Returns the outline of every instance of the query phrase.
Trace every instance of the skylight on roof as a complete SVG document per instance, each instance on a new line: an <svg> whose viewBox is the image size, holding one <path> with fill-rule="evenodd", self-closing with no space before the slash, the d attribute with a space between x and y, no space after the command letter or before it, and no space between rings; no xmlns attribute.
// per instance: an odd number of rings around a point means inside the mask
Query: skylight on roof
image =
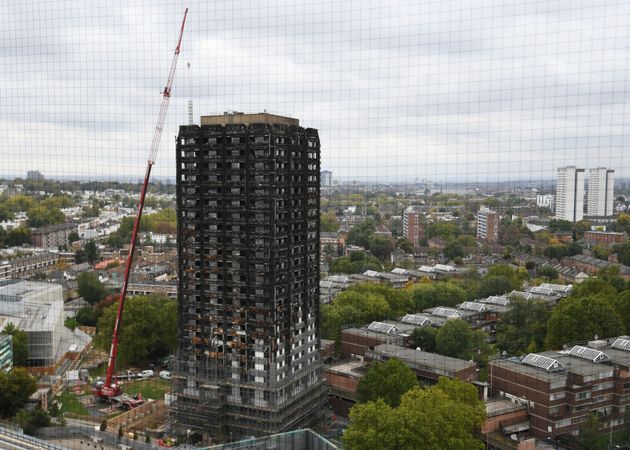
<svg viewBox="0 0 630 450"><path fill-rule="evenodd" d="M612 343L611 347L617 349L625 351L630 352L630 339L622 338L618 338Z"/></svg>
<svg viewBox="0 0 630 450"><path fill-rule="evenodd" d="M522 361L523 364L538 368L545 370L549 372L561 370L565 367L559 362L555 359L533 353L529 353Z"/></svg>
<svg viewBox="0 0 630 450"><path fill-rule="evenodd" d="M605 353L599 350L594 349L587 347L576 345L569 350L568 354L571 356L576 357L590 361L594 363L599 363L608 361L611 359Z"/></svg>

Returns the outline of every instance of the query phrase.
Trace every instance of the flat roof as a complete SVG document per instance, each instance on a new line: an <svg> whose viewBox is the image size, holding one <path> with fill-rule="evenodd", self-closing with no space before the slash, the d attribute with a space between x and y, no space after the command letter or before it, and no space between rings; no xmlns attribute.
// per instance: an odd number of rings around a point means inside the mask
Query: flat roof
<svg viewBox="0 0 630 450"><path fill-rule="evenodd" d="M257 123L266 124L279 124L299 126L299 120L294 118L267 113L267 112L247 114L239 112L227 113L216 115L201 116L200 121L200 125L216 125L239 124L248 125Z"/></svg>
<svg viewBox="0 0 630 450"><path fill-rule="evenodd" d="M356 360L350 360L348 361L343 361L333 365L328 366L324 366L324 371L332 373L347 375L358 378L362 377L364 369L366 368L368 364L366 361Z"/></svg>
<svg viewBox="0 0 630 450"><path fill-rule="evenodd" d="M422 370L422 366L454 372L477 366L474 362L441 355L389 344L382 344L375 347L371 352L379 355L398 358L412 367L416 367Z"/></svg>
<svg viewBox="0 0 630 450"><path fill-rule="evenodd" d="M24 306L23 313L16 317L8 316L3 316L0 320L0 324L4 324L4 322L11 322L20 328L26 331L53 331L59 319L63 314L63 299L61 295L61 286L57 284L17 280L6 280L0 283L0 301L7 301L22 302ZM59 289L59 296L55 295L45 298L38 298L34 299L24 298L27 294L44 292L53 289Z"/></svg>

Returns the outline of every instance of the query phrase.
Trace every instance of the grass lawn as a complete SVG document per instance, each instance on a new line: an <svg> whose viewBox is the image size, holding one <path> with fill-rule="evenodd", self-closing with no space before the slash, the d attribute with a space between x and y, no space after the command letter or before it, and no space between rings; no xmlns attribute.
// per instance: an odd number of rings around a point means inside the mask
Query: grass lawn
<svg viewBox="0 0 630 450"><path fill-rule="evenodd" d="M68 392L64 392L57 399L62 405L61 410L62 414L66 412L71 413L78 415L89 415L89 413L85 407L81 404L78 398L75 394Z"/></svg>
<svg viewBox="0 0 630 450"><path fill-rule="evenodd" d="M163 399L165 392L170 389L170 384L168 381L155 377L155 378L127 381L122 381L121 384L124 392L129 395L134 395L141 391L143 398L149 398L157 400Z"/></svg>

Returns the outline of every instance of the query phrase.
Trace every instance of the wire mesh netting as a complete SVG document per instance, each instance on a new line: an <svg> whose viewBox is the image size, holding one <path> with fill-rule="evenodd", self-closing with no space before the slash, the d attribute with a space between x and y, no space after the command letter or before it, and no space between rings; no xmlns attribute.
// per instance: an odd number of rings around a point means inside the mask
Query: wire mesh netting
<svg viewBox="0 0 630 450"><path fill-rule="evenodd" d="M110 448L224 444L226 448L336 448L370 360L402 359L425 385L435 384L441 375L473 382L482 397L510 393L508 380L493 388L493 367L500 373L524 366L507 354L530 354L530 360L557 361L559 370L546 375L553 383L573 367L557 355L537 355L592 336L547 333L546 321L523 342L500 327L502 318L529 302L541 301L550 312L581 281L599 274L621 294L630 278L630 232L629 85L630 4L622 1L291 1L4 1L0 21L0 299L0 381L13 385L24 381L24 369L38 380L25 400L0 410L0 448L23 439L27 448ZM463 348L439 347L435 337L454 322L467 324ZM135 253L128 259L142 183L155 153ZM624 395L597 409L610 429L623 427ZM127 291L112 379L107 372L120 292ZM186 8L188 12L172 90L167 82ZM528 431L539 438L556 437L565 417L552 415L553 431ZM597 340L630 333L621 326L599 329ZM610 342L599 347L615 362L625 353ZM618 300L619 324L628 324Z"/></svg>

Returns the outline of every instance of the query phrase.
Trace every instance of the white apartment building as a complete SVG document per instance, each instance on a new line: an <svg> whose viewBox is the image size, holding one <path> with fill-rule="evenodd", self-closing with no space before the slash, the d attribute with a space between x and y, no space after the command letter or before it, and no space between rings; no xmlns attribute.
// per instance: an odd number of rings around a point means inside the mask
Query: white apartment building
<svg viewBox="0 0 630 450"><path fill-rule="evenodd" d="M601 217L612 216L614 213L614 170L602 167L599 168L589 169L587 213L590 216L597 216Z"/></svg>
<svg viewBox="0 0 630 450"><path fill-rule="evenodd" d="M556 209L555 218L572 222L576 222L582 220L584 215L584 191L585 169L577 168L574 166L566 166L557 169Z"/></svg>
<svg viewBox="0 0 630 450"><path fill-rule="evenodd" d="M536 203L538 207L545 207L551 209L553 209L555 205L555 196L552 194L540 194L536 196Z"/></svg>

